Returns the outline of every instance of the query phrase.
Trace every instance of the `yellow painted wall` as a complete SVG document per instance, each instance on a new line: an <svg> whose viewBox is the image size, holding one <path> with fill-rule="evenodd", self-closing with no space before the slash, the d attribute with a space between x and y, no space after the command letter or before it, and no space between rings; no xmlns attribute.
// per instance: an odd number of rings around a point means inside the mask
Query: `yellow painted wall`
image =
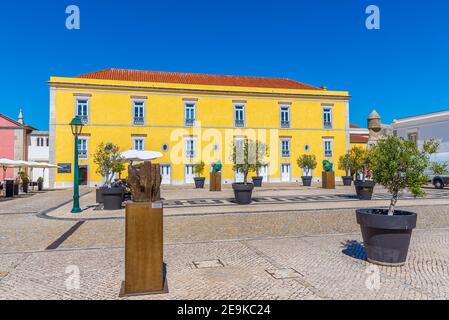
<svg viewBox="0 0 449 320"><path fill-rule="evenodd" d="M216 160L220 154L230 149L233 135L250 134L241 128L242 132L234 132L234 100L246 100L246 130L273 130L264 133L269 137L267 141L271 149L269 161L272 181L280 180L280 163L291 163L292 177L296 182L303 174L296 164L297 157L305 152L304 148L306 144L310 145L309 153L316 154L319 165L314 172L315 177L321 176L322 162L324 158L324 137L334 137L334 154L331 160L336 163L340 155L346 153L348 144L347 112L349 96L347 92L312 90L297 90L164 84L120 82L67 78L51 78L50 85L55 90L54 99L50 104L54 111L54 117L50 124L50 130L54 135L54 163L72 163L74 146L73 137L68 124L75 115L75 99L77 94L89 94L89 124L83 129L83 134L88 140L89 160L80 160L80 165L89 165L89 185L101 184L101 177L95 173L96 167L92 160L96 147L102 142L114 142L124 151L132 148L132 135L146 135L145 146L146 150L162 151L162 144L168 144L170 149L158 163L172 163L172 179L174 183L182 183L184 179L184 164L197 162L187 160L183 156L176 165L170 155L176 145L171 136L178 131L181 138L185 135L199 136L199 142L204 146L210 141L206 136L213 129L222 136L221 141L217 142L221 147L210 160ZM132 96L146 97L145 126L132 126ZM196 118L202 129L184 127L184 101L187 97L197 99ZM280 102L290 103L291 129L280 129ZM322 124L322 104L333 105L333 130L324 130ZM288 160L280 158L280 137L291 137L291 156ZM73 174L56 174L54 180L56 187L70 186L73 180ZM224 162L223 179L232 182L234 178L232 167L229 163L229 153L220 158ZM337 171L336 176L343 176L344 172Z"/></svg>

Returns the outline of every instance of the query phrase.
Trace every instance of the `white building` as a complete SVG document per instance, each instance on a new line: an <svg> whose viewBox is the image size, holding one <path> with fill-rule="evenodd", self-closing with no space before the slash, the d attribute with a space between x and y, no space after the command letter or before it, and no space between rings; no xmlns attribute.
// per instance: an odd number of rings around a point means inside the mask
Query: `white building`
<svg viewBox="0 0 449 320"><path fill-rule="evenodd" d="M439 162L449 162L449 110L431 113L394 120L390 128L393 134L408 140L416 141L420 148L426 140L433 138L437 139L440 143L440 149L438 154L434 155L432 160Z"/></svg>
<svg viewBox="0 0 449 320"><path fill-rule="evenodd" d="M49 163L49 131L33 131L30 136L29 144L28 149L28 161L38 162ZM34 168L30 177L31 181L36 182L39 177L44 177L44 189L49 187L49 169Z"/></svg>

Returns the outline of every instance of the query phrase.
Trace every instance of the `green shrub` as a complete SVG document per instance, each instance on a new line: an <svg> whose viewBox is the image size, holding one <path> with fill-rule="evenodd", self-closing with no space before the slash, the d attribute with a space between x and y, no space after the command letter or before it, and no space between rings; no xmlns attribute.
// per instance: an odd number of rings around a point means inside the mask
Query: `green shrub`
<svg viewBox="0 0 449 320"><path fill-rule="evenodd" d="M244 176L244 183L247 184L248 179L248 175L250 172L254 172L258 173L259 168L264 164L263 162L264 158L268 155L268 150L267 145L257 140L255 141L246 138L242 140L235 140L232 145L232 149L231 160L233 163L233 170L242 172Z"/></svg>
<svg viewBox="0 0 449 320"><path fill-rule="evenodd" d="M316 169L317 165L316 156L314 155L310 155L304 154L300 156L299 156L297 160L297 166L305 170L306 174L306 176L309 176L310 171Z"/></svg>
<svg viewBox="0 0 449 320"><path fill-rule="evenodd" d="M446 162L441 162L443 163L437 162L432 162L430 165L430 169L434 175L445 175L447 172L448 163Z"/></svg>
<svg viewBox="0 0 449 320"><path fill-rule="evenodd" d="M22 183L22 184L26 184L25 185L30 183L30 180L27 173L22 171L18 173L19 176Z"/></svg>
<svg viewBox="0 0 449 320"><path fill-rule="evenodd" d="M125 170L125 166L124 159L122 158L120 150L118 146L112 143L100 143L94 155L94 162L98 167L96 173L100 175L105 178L107 184L110 185L114 176L116 173L121 174L121 172Z"/></svg>
<svg viewBox="0 0 449 320"><path fill-rule="evenodd" d="M438 143L434 140L426 141L423 147L423 151L419 150L415 142L409 141L390 135L377 143L371 150L371 161L370 165L374 175L374 181L384 186L389 191L392 196L389 209L389 215L394 215L399 193L405 189L408 189L416 197L425 195L421 188L428 182L424 171L429 167L430 161L430 154L435 153L438 149Z"/></svg>
<svg viewBox="0 0 449 320"><path fill-rule="evenodd" d="M204 169L205 169L205 165L204 161L199 162L201 163L195 164L194 169L194 173L199 177L203 177Z"/></svg>

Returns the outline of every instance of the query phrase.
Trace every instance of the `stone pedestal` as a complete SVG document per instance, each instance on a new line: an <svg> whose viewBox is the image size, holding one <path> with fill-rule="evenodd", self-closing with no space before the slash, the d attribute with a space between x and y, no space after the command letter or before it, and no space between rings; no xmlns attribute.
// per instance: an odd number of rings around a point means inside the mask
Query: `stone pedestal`
<svg viewBox="0 0 449 320"><path fill-rule="evenodd" d="M210 178L210 191L214 192L218 192L221 191L221 173L211 173Z"/></svg>
<svg viewBox="0 0 449 320"><path fill-rule="evenodd" d="M323 189L335 189L335 172L323 172L322 175L322 185Z"/></svg>
<svg viewBox="0 0 449 320"><path fill-rule="evenodd" d="M161 202L155 202L153 203L128 203L126 206L126 231L125 254L125 280L122 286L121 296L163 293L167 291L163 260L163 207Z"/></svg>

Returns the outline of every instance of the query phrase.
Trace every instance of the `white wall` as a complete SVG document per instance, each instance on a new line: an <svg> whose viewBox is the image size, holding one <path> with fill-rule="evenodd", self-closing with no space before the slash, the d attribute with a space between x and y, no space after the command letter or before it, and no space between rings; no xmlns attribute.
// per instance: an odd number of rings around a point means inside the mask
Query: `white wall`
<svg viewBox="0 0 449 320"><path fill-rule="evenodd" d="M49 148L47 145L46 141L48 138L48 136L31 136L30 140L30 144L28 150L28 159L29 161L49 163ZM54 169L46 169L44 174L44 169L34 168L32 173L30 177L33 182L36 182L39 177L44 177L44 188L49 188L49 171ZM44 146L38 146L37 139L42 138L44 139Z"/></svg>
<svg viewBox="0 0 449 320"><path fill-rule="evenodd" d="M441 112L423 115L399 120L391 125L391 130L395 131L398 137L402 137L407 140L410 133L417 133L418 141L418 145L421 149L425 141L434 138L438 140L440 144L440 148L437 154L431 157L433 161L442 162L449 162L449 110Z"/></svg>

